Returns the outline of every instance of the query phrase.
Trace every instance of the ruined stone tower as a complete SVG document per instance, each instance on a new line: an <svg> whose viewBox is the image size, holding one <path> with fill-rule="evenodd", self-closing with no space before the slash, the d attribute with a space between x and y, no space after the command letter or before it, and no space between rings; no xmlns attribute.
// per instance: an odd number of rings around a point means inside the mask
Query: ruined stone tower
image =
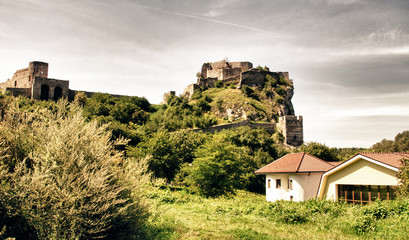
<svg viewBox="0 0 409 240"><path fill-rule="evenodd" d="M279 117L279 120L277 124L277 127L283 135L285 144L293 146L299 146L303 144L303 116L285 115L285 116Z"/></svg>

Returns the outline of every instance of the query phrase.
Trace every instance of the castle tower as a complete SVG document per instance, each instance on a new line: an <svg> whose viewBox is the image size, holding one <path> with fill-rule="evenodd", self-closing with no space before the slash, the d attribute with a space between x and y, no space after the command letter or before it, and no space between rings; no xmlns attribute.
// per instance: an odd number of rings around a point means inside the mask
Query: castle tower
<svg viewBox="0 0 409 240"><path fill-rule="evenodd" d="M31 83L32 81L35 77L48 78L48 63L36 61L34 61L29 63L29 71L30 79Z"/></svg>
<svg viewBox="0 0 409 240"><path fill-rule="evenodd" d="M299 146L303 144L303 116L285 115L285 116L279 117L279 121L277 125L278 128L283 135L284 137L284 143L288 145L295 146Z"/></svg>

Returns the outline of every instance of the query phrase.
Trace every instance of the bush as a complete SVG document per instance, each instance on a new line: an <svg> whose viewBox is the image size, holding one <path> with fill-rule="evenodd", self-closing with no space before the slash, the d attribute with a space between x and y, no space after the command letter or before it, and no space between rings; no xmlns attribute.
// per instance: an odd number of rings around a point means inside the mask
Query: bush
<svg viewBox="0 0 409 240"><path fill-rule="evenodd" d="M21 111L15 106L8 107L0 125L0 183L0 201L1 227L6 229L6 237L15 237L23 239L62 239L129 238L143 225L148 214L143 198L150 181L150 174L146 172L147 161L127 161L122 154L114 149L114 144L122 144L123 140L114 143L110 141L111 136L104 126L98 126L95 121L87 123L82 116L82 110L76 105L67 106L65 102L61 101L55 107L55 111L44 109L38 109L31 112Z"/></svg>

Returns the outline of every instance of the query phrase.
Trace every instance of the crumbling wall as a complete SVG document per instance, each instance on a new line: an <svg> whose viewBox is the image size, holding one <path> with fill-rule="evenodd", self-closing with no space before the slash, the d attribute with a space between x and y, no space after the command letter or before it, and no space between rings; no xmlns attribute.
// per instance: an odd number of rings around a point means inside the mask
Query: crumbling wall
<svg viewBox="0 0 409 240"><path fill-rule="evenodd" d="M228 124L219 125L201 129L194 129L192 130L196 132L201 131L211 133L213 133L227 129L232 129L240 127L247 126L253 129L259 128L266 129L267 132L271 133L271 134L275 132L275 126L277 126L273 123L253 123L249 121L251 120L245 120L240 122Z"/></svg>
<svg viewBox="0 0 409 240"><path fill-rule="evenodd" d="M211 78L215 78L219 80L224 80L229 78L233 78L240 75L240 73L253 67L252 63L248 62L229 62L225 60L220 61L211 63L205 63L202 65L201 76L204 79Z"/></svg>
<svg viewBox="0 0 409 240"><path fill-rule="evenodd" d="M293 146L299 146L303 144L303 117L301 116L288 115L280 117L279 116L279 121L277 125L278 128L283 135L285 144Z"/></svg>
<svg viewBox="0 0 409 240"><path fill-rule="evenodd" d="M191 84L189 85L185 88L185 89L183 93L183 96L189 99L191 98L195 90L200 88L199 85L195 84Z"/></svg>
<svg viewBox="0 0 409 240"><path fill-rule="evenodd" d="M31 88L33 83L34 78L37 77L47 78L48 76L48 63L34 61L29 63L29 67L18 70L14 73L12 79L9 79L5 82L0 84L0 89L10 88ZM12 90L16 93L18 91Z"/></svg>
<svg viewBox="0 0 409 240"><path fill-rule="evenodd" d="M12 96L16 97L19 96L24 96L28 98L32 97L31 96L31 88L5 88L4 90L5 92L9 92Z"/></svg>
<svg viewBox="0 0 409 240"><path fill-rule="evenodd" d="M35 77L33 84L32 91L31 95L33 99L42 100L56 100L60 98L68 98L69 94L69 81L53 79L37 77Z"/></svg>

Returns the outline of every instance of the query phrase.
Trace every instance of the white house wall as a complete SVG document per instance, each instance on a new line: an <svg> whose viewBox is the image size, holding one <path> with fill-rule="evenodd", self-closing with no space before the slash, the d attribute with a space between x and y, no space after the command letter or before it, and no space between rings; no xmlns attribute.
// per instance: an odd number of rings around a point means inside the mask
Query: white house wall
<svg viewBox="0 0 409 240"><path fill-rule="evenodd" d="M279 200L291 200L291 195L293 201L304 201L313 198L316 196L320 180L322 173L299 173L297 174L266 174L266 200L272 202ZM281 188L279 189L276 188L276 179L281 179ZM288 180L292 180L292 191L288 185ZM268 182L270 179L270 188L268 188Z"/></svg>
<svg viewBox="0 0 409 240"><path fill-rule="evenodd" d="M321 179L322 173L303 173L301 174L295 174L291 176L293 178L294 200L295 201L305 201L316 197L319 185ZM297 187L294 186L294 182L296 183Z"/></svg>

